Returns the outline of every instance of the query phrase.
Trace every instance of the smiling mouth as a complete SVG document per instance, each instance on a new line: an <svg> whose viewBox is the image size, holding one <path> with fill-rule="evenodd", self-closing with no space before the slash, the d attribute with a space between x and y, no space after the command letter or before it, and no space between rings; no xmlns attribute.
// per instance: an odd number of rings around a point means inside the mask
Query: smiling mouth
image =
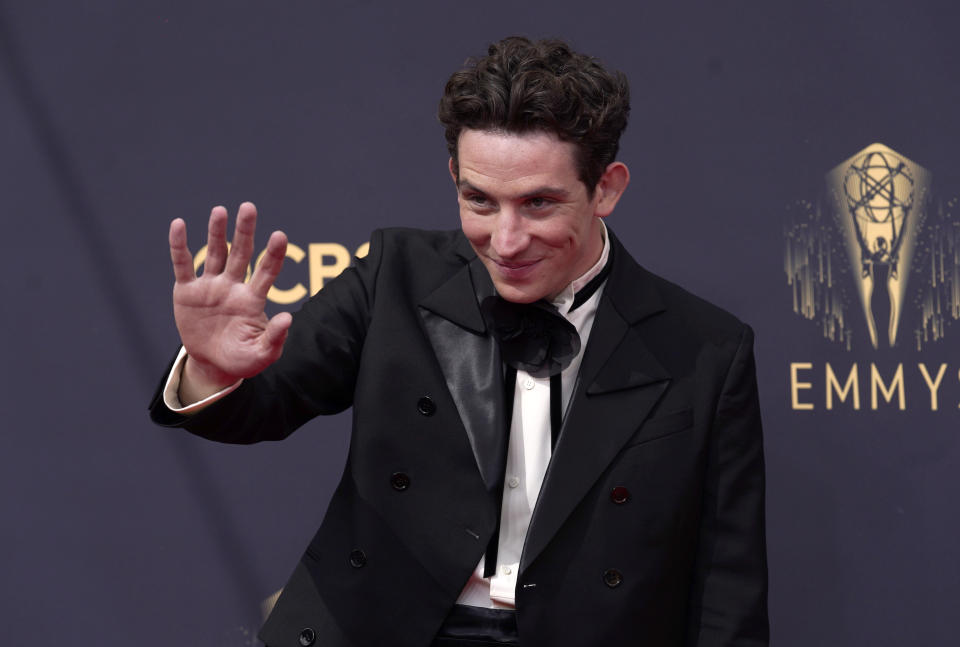
<svg viewBox="0 0 960 647"><path fill-rule="evenodd" d="M495 259L494 263L499 267L503 269L510 270L520 270L534 265L539 261L537 260L521 262L510 262L496 261Z"/></svg>
<svg viewBox="0 0 960 647"><path fill-rule="evenodd" d="M498 269L499 273L505 278L511 280L518 280L526 278L531 274L533 270L539 263L539 259L537 260L518 262L509 262L499 261L491 259Z"/></svg>

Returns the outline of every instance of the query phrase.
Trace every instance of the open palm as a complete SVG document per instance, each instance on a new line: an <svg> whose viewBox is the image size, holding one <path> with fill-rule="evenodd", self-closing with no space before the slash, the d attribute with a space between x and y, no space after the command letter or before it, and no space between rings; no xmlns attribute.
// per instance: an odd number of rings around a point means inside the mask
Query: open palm
<svg viewBox="0 0 960 647"><path fill-rule="evenodd" d="M262 261L255 269L249 282L244 282L252 255L257 213L254 204L245 203L239 208L232 245L228 251L226 240L227 211L222 207L214 208L209 218L207 255L203 273L199 278L194 272L192 255L187 246L185 222L178 218L171 223L169 237L171 256L176 281L173 294L174 314L178 330L192 366L184 370L202 382L201 391L217 390L239 379L254 376L279 358L291 319L289 313L280 313L269 319L265 313L266 295L279 273L285 253L287 241L282 231L272 233Z"/></svg>

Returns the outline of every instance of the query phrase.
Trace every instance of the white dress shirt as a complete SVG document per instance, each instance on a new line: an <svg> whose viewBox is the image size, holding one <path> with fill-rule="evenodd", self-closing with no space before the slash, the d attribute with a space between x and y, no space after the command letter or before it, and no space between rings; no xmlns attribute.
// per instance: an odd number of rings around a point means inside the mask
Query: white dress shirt
<svg viewBox="0 0 960 647"><path fill-rule="evenodd" d="M485 555L481 560L458 599L457 604L494 608L514 608L516 581L523 545L551 455L550 377L536 378L519 369L517 373L503 493L496 573L489 578L484 578ZM581 341L580 351L561 375L562 385L562 410L566 411L570 400L602 292L603 286L574 311L570 313L575 294L603 269L609 256L609 240L604 227L604 244L600 259L592 268L571 283L551 301L561 314L577 328Z"/></svg>

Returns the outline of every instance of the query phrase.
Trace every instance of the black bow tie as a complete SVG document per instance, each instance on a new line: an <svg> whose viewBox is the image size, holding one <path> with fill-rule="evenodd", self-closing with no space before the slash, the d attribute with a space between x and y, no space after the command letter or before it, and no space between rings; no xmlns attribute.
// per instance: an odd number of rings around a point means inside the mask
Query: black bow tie
<svg viewBox="0 0 960 647"><path fill-rule="evenodd" d="M580 351L581 343L576 327L561 315L554 306L542 300L527 304L510 302L496 295L485 298L480 305L482 315L489 328L498 341L503 361L508 365L539 378L558 374L570 364Z"/></svg>

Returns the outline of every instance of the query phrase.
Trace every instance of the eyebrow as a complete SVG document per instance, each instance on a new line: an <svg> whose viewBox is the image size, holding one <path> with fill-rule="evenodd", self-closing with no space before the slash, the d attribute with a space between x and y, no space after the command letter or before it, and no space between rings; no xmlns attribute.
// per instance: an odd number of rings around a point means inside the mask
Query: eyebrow
<svg viewBox="0 0 960 647"><path fill-rule="evenodd" d="M516 198L522 200L545 195L563 198L568 196L568 191L563 188L559 187L541 186L522 194ZM480 188L475 186L466 180L460 179L457 183L460 191L471 191L486 195L488 193Z"/></svg>

